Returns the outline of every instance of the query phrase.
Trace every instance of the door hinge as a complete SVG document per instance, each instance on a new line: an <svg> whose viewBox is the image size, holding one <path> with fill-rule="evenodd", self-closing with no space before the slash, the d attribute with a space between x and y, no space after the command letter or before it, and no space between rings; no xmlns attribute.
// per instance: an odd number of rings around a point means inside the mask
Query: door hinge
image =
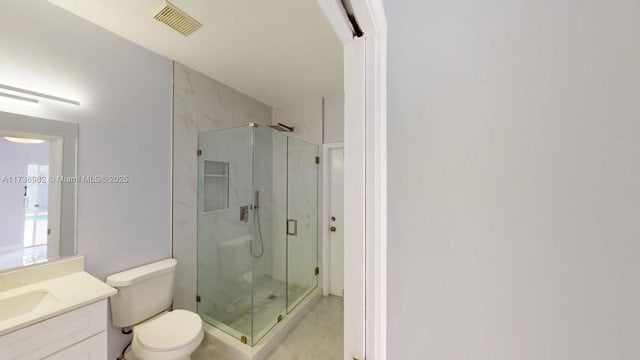
<svg viewBox="0 0 640 360"><path fill-rule="evenodd" d="M47 235L51 235L51 230L49 227L47 230Z"/></svg>
<svg viewBox="0 0 640 360"><path fill-rule="evenodd" d="M201 302L201 298L200 295L197 295L196 298L196 302L199 303Z"/></svg>
<svg viewBox="0 0 640 360"><path fill-rule="evenodd" d="M202 154L202 150L198 149L197 152L197 156L201 156Z"/></svg>
<svg viewBox="0 0 640 360"><path fill-rule="evenodd" d="M316 164L320 164L320 157L318 156L315 157L315 162Z"/></svg>
<svg viewBox="0 0 640 360"><path fill-rule="evenodd" d="M320 272L319 267L316 267L314 270L314 275L318 276Z"/></svg>

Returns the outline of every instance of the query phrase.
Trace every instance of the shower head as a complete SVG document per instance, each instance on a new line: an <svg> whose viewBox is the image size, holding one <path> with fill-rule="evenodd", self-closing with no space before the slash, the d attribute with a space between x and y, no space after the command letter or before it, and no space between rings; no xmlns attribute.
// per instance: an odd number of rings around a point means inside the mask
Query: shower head
<svg viewBox="0 0 640 360"><path fill-rule="evenodd" d="M268 125L268 127L281 132L292 132L294 131L294 127L291 127L281 123L277 123L277 125Z"/></svg>

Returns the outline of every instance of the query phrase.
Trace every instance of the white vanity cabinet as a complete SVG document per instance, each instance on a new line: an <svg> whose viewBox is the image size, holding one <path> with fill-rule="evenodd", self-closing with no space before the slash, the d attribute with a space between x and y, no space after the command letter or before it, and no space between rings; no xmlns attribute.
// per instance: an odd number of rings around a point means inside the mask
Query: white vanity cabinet
<svg viewBox="0 0 640 360"><path fill-rule="evenodd" d="M0 337L0 360L38 360L42 359L53 360L107 360L107 313L108 299L103 299L99 301L70 311L12 332Z"/></svg>

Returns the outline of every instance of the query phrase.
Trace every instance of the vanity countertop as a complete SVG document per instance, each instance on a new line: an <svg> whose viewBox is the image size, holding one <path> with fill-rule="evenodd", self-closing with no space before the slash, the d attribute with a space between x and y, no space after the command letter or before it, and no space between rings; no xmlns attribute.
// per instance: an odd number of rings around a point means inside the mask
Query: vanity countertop
<svg viewBox="0 0 640 360"><path fill-rule="evenodd" d="M116 294L118 291L84 271L80 271L69 274L11 289L0 292L0 304L4 304L0 310L0 336L84 306L107 298ZM12 311L21 314L15 316Z"/></svg>

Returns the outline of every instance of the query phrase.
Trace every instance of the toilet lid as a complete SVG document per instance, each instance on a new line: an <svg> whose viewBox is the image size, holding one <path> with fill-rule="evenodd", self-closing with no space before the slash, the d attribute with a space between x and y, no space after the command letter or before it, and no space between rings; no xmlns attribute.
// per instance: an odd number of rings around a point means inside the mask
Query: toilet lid
<svg viewBox="0 0 640 360"><path fill-rule="evenodd" d="M135 331L138 342L142 347L150 351L169 351L181 348L187 345L198 337L202 329L202 320L198 315L192 312L184 310L175 310L145 323L139 325Z"/></svg>

